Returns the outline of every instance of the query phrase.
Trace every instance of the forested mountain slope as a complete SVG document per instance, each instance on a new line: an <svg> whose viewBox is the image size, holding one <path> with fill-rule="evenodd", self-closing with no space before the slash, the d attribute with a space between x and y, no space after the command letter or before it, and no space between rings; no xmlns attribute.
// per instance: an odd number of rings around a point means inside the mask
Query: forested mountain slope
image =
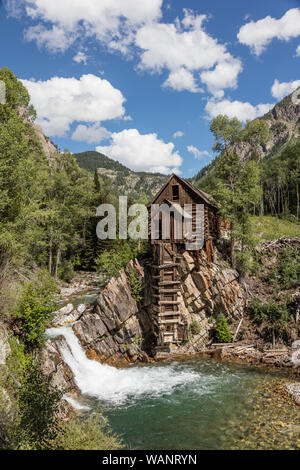
<svg viewBox="0 0 300 470"><path fill-rule="evenodd" d="M291 94L275 105L273 109L259 119L259 120L263 120L267 123L269 130L269 137L266 144L259 145L255 145L243 142L240 142L233 145L235 151L245 160L252 158L253 154L255 153L262 159L266 161L272 157L277 157L290 142L298 141L300 138L300 105L297 105L292 102L292 96ZM193 178L193 183L197 182L213 168L215 162L213 162L205 167Z"/></svg>
<svg viewBox="0 0 300 470"><path fill-rule="evenodd" d="M94 173L96 169L99 175L99 176L105 180L109 180L113 189L115 190L117 194L131 196L138 200L143 193L149 201L167 180L167 176L159 173L134 172L118 162L100 153L93 151L88 151L74 155L78 164L82 168Z"/></svg>

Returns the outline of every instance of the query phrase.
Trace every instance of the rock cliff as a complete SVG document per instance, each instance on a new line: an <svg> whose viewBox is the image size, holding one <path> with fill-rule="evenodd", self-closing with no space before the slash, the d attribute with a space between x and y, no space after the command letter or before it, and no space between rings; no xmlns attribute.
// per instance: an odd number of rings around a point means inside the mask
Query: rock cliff
<svg viewBox="0 0 300 470"><path fill-rule="evenodd" d="M94 305L75 307L69 305L60 310L53 320L53 326L62 326L74 322L72 327L88 357L107 364L119 366L138 361L148 362L155 359L156 333L153 326L151 304L150 272L146 262L143 266L136 260L132 260L118 278L112 278L98 297ZM182 283L179 297L181 318L188 332L186 341L174 347L172 353L181 355L194 354L203 350L210 343L217 315L222 311L233 325L237 324L242 316L245 303L245 293L238 281L238 273L228 267L219 253L215 249L214 262L209 264L204 250L197 262L188 252L183 252L179 270ZM53 383L71 391L73 384L69 368L63 366L59 351L64 340L61 336L59 339L51 339L47 341L43 353L43 360L46 372L54 376ZM142 300L138 302L132 297L129 275L131 269L135 270L143 284Z"/></svg>

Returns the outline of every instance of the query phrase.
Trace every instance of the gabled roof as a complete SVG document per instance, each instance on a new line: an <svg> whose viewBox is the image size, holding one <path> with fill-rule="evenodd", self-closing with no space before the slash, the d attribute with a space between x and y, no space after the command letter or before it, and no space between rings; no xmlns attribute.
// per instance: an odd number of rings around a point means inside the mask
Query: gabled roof
<svg viewBox="0 0 300 470"><path fill-rule="evenodd" d="M181 183L190 189L195 194L200 197L209 205L213 207L218 209L218 207L217 203L210 195L203 191L197 188L182 178L181 178L177 175L173 173L169 178L168 180L162 187L155 196L154 198L149 205L154 204L157 199L169 184L172 178L174 177Z"/></svg>

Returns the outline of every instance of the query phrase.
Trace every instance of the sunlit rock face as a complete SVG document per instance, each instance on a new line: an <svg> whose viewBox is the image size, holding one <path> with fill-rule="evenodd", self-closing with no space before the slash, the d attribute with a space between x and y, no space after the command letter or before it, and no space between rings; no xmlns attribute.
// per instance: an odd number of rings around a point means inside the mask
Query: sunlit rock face
<svg viewBox="0 0 300 470"><path fill-rule="evenodd" d="M119 366L135 361L149 362L153 359L157 338L153 320L151 282L150 270L145 263L143 267L137 260L133 260L128 265L125 270L121 271L119 278L112 278L99 295L94 305L74 307L71 303L59 310L51 324L56 327L70 325L85 351L87 356L100 362ZM213 262L208 263L206 254L203 250L197 261L191 253L183 251L179 271L181 286L179 296L179 309L182 323L186 327L188 340L173 347L172 353L179 354L193 354L205 349L219 313L224 313L230 322L238 322L242 314L245 303L245 296L244 291L238 281L238 273L230 268L219 253L215 249ZM137 277L142 283L141 301L137 302L132 295L132 289L130 285L129 274L132 270L136 271ZM190 327L197 324L196 332Z"/></svg>

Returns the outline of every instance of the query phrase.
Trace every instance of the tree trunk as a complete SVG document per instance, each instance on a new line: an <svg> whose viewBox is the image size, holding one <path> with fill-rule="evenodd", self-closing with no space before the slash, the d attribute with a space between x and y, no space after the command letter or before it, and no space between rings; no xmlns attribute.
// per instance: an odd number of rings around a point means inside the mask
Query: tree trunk
<svg viewBox="0 0 300 470"><path fill-rule="evenodd" d="M86 246L86 241L87 227L87 223L86 219L85 219L83 227L83 247L85 250Z"/></svg>
<svg viewBox="0 0 300 470"><path fill-rule="evenodd" d="M297 210L296 219L298 223L299 220L299 186L297 183L296 187L297 201Z"/></svg>
<svg viewBox="0 0 300 470"><path fill-rule="evenodd" d="M53 257L53 230L51 226L50 228L50 233L49 250L49 255L48 266L48 270L50 274L51 275L52 275Z"/></svg>
<svg viewBox="0 0 300 470"><path fill-rule="evenodd" d="M58 280L58 269L60 264L61 254L61 249L59 248L58 247L56 256L55 273L55 279Z"/></svg>
<svg viewBox="0 0 300 470"><path fill-rule="evenodd" d="M261 217L264 216L264 200L263 189L262 187L262 191L260 199L260 203L259 214Z"/></svg>
<svg viewBox="0 0 300 470"><path fill-rule="evenodd" d="M233 234L234 226L232 222L231 224L231 244L230 248L231 252L231 260L232 268L235 269L236 269L236 261L235 244L235 239Z"/></svg>

